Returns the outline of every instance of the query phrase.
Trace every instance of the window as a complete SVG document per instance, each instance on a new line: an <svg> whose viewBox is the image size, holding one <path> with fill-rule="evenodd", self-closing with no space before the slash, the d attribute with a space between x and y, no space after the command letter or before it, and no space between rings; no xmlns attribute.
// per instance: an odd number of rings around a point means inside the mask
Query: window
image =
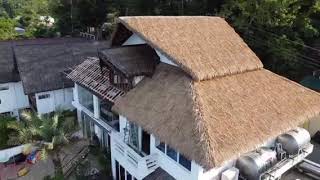
<svg viewBox="0 0 320 180"><path fill-rule="evenodd" d="M157 147L158 149L164 153L166 153L165 150L165 143L162 142L161 141Z"/></svg>
<svg viewBox="0 0 320 180"><path fill-rule="evenodd" d="M174 150L174 149L162 142L158 141L156 141L156 145L157 149L158 149L168 156L173 160L180 164L182 166L186 169L190 171L191 171L191 161L189 160L184 156L178 152Z"/></svg>
<svg viewBox="0 0 320 180"><path fill-rule="evenodd" d="M139 147L139 128L136 124L132 123L130 123L129 136L129 143L132 147L137 149L137 150L141 149Z"/></svg>
<svg viewBox="0 0 320 180"><path fill-rule="evenodd" d="M172 148L170 148L167 144L167 150L166 154L171 158L176 161L177 161L177 152Z"/></svg>
<svg viewBox="0 0 320 180"><path fill-rule="evenodd" d="M2 86L4 87L0 87L0 91L10 90L9 89L9 87L7 86Z"/></svg>
<svg viewBox="0 0 320 180"><path fill-rule="evenodd" d="M39 95L38 97L39 101L41 99L45 99L50 98L50 94L42 94L44 95Z"/></svg>
<svg viewBox="0 0 320 180"><path fill-rule="evenodd" d="M181 165L190 171L191 171L191 161L189 160L185 157L179 153L179 164Z"/></svg>
<svg viewBox="0 0 320 180"><path fill-rule="evenodd" d="M93 96L89 91L84 88L80 86L78 86L78 90L79 102L80 104L92 112L93 112Z"/></svg>

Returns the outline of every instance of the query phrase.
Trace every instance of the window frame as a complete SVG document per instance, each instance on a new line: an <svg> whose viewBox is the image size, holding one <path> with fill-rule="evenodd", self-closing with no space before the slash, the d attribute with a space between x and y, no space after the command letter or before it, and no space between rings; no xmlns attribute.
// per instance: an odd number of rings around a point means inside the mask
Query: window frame
<svg viewBox="0 0 320 180"><path fill-rule="evenodd" d="M0 86L0 91L7 91L11 88L9 86Z"/></svg>
<svg viewBox="0 0 320 180"><path fill-rule="evenodd" d="M50 94L40 94L42 95L38 95L38 99L41 100L50 98Z"/></svg>
<svg viewBox="0 0 320 180"><path fill-rule="evenodd" d="M187 159L185 156L178 151L177 151L171 147L170 148L174 150L176 152L177 156L177 160L175 160L167 154L168 145L167 144L162 142L158 140L156 140L155 146L156 144L156 149L168 157L168 159L169 159L177 163L178 165L179 166L186 170L186 171L191 172L192 170L192 160ZM190 162L190 169L189 169L180 163L180 155L184 157L184 158ZM159 148L160 144L164 144L164 152Z"/></svg>

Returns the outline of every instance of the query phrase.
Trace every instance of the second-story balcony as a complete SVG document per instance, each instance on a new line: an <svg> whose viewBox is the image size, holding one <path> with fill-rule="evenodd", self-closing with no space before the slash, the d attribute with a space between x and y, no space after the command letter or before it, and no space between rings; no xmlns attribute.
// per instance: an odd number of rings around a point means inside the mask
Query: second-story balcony
<svg viewBox="0 0 320 180"><path fill-rule="evenodd" d="M99 98L99 113L100 119L112 127L117 131L121 130L120 129L119 120L119 115L116 114L111 111L112 104L110 102L106 101L101 101Z"/></svg>
<svg viewBox="0 0 320 180"><path fill-rule="evenodd" d="M154 171L159 167L157 163L158 155L159 154L151 154L147 155L143 152L139 152L126 143L124 141L124 136L117 132L111 134L111 144L113 156L118 161L122 164L125 164L126 169L127 169L131 172L135 173L137 174L133 174L136 178L141 179L145 177Z"/></svg>

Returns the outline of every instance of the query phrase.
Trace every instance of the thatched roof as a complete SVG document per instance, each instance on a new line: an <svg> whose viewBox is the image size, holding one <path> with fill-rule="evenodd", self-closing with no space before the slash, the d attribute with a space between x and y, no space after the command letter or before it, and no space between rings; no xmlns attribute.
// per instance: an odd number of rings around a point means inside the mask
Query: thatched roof
<svg viewBox="0 0 320 180"><path fill-rule="evenodd" d="M126 93L125 92L110 84L109 75L109 70L106 68L100 67L99 59L97 58L87 58L86 60L74 68L67 76L70 79L74 82L84 87L85 87L95 94L99 96L101 99L111 101L109 102L114 102L118 97L122 96Z"/></svg>
<svg viewBox="0 0 320 180"><path fill-rule="evenodd" d="M102 60L109 65L113 67L119 71L127 77L132 77L142 75L152 75L154 71L155 67L159 63L159 58L155 51L151 47L147 45L135 45L133 46L124 46L116 48L112 48L100 51L99 55Z"/></svg>
<svg viewBox="0 0 320 180"><path fill-rule="evenodd" d="M80 42L60 41L56 43L43 43L37 44L19 45L15 46L14 50L16 58L18 69L20 74L24 89L25 93L28 94L49 91L73 86L73 82L65 77L65 75L63 72L79 64L85 60L89 56L98 56L98 50L101 48L107 48L106 42L86 41Z"/></svg>
<svg viewBox="0 0 320 180"><path fill-rule="evenodd" d="M228 23L223 19L219 17L186 17L155 16L151 17L119 17L120 24L115 33L112 41L114 45L119 45L130 33L125 31L124 26L130 31L138 35L154 48L160 51L190 75L197 81L211 79L215 77L223 76L262 68L263 66L258 58Z"/></svg>
<svg viewBox="0 0 320 180"><path fill-rule="evenodd" d="M118 99L113 108L116 112L125 116L130 120L138 124L161 140L177 150L190 159L194 160L201 165L208 168L218 166L227 161L236 158L241 154L255 149L272 138L299 125L310 118L320 113L320 95L313 91L264 69L246 72L233 75L215 78L211 80L198 82L193 80L184 72L175 67L161 63L157 68L152 78L146 78L124 96Z"/></svg>
<svg viewBox="0 0 320 180"><path fill-rule="evenodd" d="M15 67L14 57L13 54L12 43L10 42L0 42L0 83L2 83L15 82L20 80L19 75Z"/></svg>

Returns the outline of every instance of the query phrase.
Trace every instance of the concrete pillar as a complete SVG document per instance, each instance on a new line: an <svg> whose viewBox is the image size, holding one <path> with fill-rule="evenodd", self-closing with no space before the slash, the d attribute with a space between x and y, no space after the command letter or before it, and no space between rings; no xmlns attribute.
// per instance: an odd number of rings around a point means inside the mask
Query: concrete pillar
<svg viewBox="0 0 320 180"><path fill-rule="evenodd" d="M93 99L94 113L94 117L97 119L101 118L100 117L100 107L99 100L97 96L93 95Z"/></svg>

